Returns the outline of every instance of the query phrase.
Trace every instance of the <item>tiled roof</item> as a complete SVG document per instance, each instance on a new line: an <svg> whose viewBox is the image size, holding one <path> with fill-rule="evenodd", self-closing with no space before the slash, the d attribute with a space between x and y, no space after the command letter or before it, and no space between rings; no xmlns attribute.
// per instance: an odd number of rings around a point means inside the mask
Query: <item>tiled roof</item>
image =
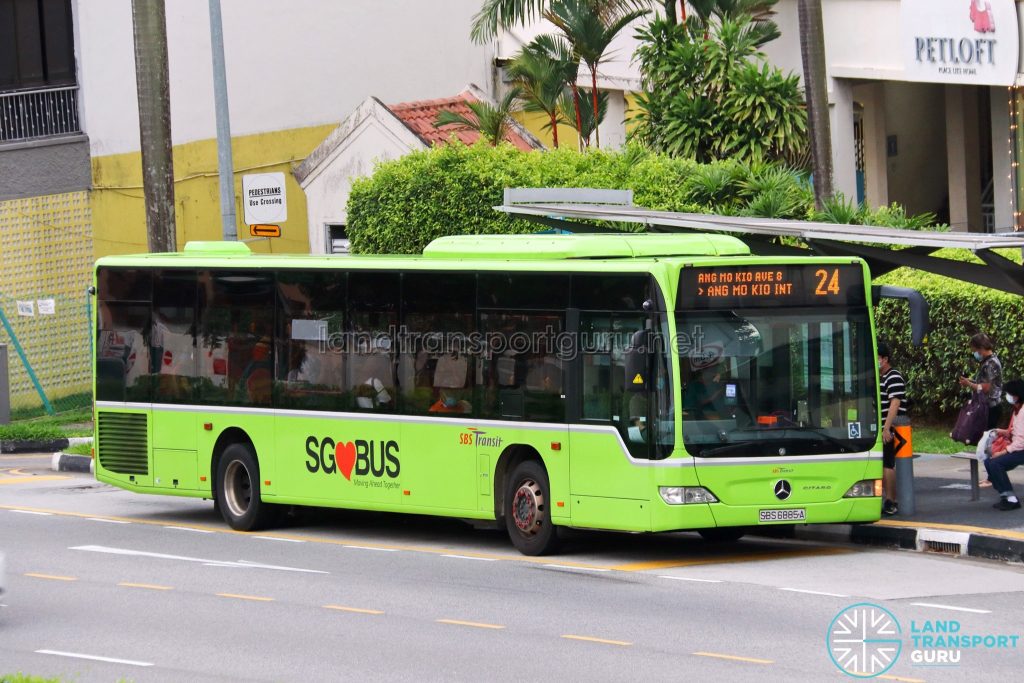
<svg viewBox="0 0 1024 683"><path fill-rule="evenodd" d="M447 110L472 118L473 114L466 103L478 99L468 89L455 97L387 105L388 109L425 143L430 146L446 143L454 132L458 140L468 145L477 141L480 137L477 132L461 126L450 125L435 129L434 123L439 112ZM526 138L511 128L504 138L521 150L528 151L534 148Z"/></svg>

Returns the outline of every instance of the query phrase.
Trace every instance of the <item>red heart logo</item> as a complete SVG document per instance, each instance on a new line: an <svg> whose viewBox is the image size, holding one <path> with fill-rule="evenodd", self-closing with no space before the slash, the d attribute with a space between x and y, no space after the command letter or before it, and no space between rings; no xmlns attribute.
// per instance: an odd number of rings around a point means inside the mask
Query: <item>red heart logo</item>
<svg viewBox="0 0 1024 683"><path fill-rule="evenodd" d="M337 443L335 450L335 459L339 469L342 474L347 480L351 481L351 474L356 458L356 448L353 442Z"/></svg>

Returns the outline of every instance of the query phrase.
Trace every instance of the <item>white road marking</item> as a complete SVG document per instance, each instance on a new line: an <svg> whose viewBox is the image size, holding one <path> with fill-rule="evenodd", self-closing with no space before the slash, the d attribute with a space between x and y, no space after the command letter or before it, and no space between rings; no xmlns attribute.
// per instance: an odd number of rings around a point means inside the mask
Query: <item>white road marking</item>
<svg viewBox="0 0 1024 683"><path fill-rule="evenodd" d="M915 606L928 607L973 613L982 614L988 614L993 613L989 610L986 610L954 606L931 603L914 602L916 603L910 603Z"/></svg>
<svg viewBox="0 0 1024 683"><path fill-rule="evenodd" d="M251 538L266 540L286 542L295 543L304 543L304 540L287 538L268 536L259 535L255 535Z"/></svg>
<svg viewBox="0 0 1024 683"><path fill-rule="evenodd" d="M100 522L112 524L130 524L131 522L123 520L106 519L102 518L88 517L87 520L90 521Z"/></svg>
<svg viewBox="0 0 1024 683"><path fill-rule="evenodd" d="M73 658L75 658L119 664L123 664L142 667L147 667L154 666L153 663L107 657L77 653L49 650L36 650L36 654L45 654Z"/></svg>
<svg viewBox="0 0 1024 683"><path fill-rule="evenodd" d="M828 592L803 589L781 587L778 589L785 591L805 594L825 596L831 597L848 598L849 595Z"/></svg>
<svg viewBox="0 0 1024 683"><path fill-rule="evenodd" d="M168 529L188 531L198 533L210 534L215 533L213 530L208 530L195 528L175 526L165 526L164 528Z"/></svg>
<svg viewBox="0 0 1024 683"><path fill-rule="evenodd" d="M365 546L355 545L344 545L343 547L354 549L371 550L375 551L388 552L397 552L398 549L390 548L382 548Z"/></svg>
<svg viewBox="0 0 1024 683"><path fill-rule="evenodd" d="M706 579L685 577L665 575L661 575L659 578L674 580L687 581L693 582L716 583L722 583L721 580Z"/></svg>
<svg viewBox="0 0 1024 683"><path fill-rule="evenodd" d="M607 568L585 567L572 566L555 564L543 564L544 567L561 570L580 571L603 572L612 571Z"/></svg>
<svg viewBox="0 0 1024 683"><path fill-rule="evenodd" d="M459 559L491 562L496 561L496 558L477 557L460 555L456 554L443 554L442 557L446 557L455 559Z"/></svg>
<svg viewBox="0 0 1024 683"><path fill-rule="evenodd" d="M28 510L12 509L10 512L43 516L52 516L53 513Z"/></svg>
<svg viewBox="0 0 1024 683"><path fill-rule="evenodd" d="M194 557L173 555L93 545L70 547L69 550L76 550L117 555L147 557L197 563L209 566L222 567L232 567L255 568L304 573L329 574L327 571L272 565L240 560L235 562L214 560Z"/></svg>

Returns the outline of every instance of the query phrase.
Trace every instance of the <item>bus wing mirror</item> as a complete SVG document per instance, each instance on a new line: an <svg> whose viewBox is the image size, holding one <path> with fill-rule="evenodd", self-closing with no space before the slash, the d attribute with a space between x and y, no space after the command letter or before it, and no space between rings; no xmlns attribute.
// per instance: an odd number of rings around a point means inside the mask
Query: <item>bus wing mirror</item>
<svg viewBox="0 0 1024 683"><path fill-rule="evenodd" d="M929 304L920 292L915 289L888 285L874 285L872 289L872 304L877 305L882 298L902 299L908 302L910 317L912 342L914 346L922 346L927 340L927 336L930 330L929 311Z"/></svg>
<svg viewBox="0 0 1024 683"><path fill-rule="evenodd" d="M640 392L647 391L650 362L650 345L651 337L650 330L645 329L634 332L626 349L624 355L625 387L627 392Z"/></svg>

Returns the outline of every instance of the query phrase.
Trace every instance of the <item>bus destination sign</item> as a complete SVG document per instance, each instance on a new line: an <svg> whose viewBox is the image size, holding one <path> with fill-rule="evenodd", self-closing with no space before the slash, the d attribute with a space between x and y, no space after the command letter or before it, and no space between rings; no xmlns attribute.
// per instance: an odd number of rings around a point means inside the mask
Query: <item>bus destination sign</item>
<svg viewBox="0 0 1024 683"><path fill-rule="evenodd" d="M680 274L678 309L723 309L807 306L862 306L866 304L862 269L855 265L819 264L776 264L720 267L701 267L683 268Z"/></svg>

